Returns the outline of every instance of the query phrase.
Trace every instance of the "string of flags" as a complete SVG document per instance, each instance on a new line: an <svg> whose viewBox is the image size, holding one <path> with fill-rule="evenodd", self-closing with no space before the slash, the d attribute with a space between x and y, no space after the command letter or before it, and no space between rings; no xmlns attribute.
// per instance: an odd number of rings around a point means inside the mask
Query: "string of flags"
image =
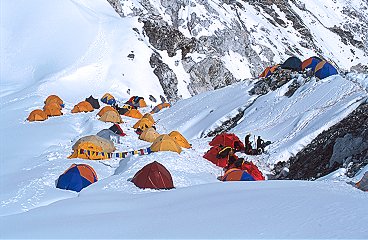
<svg viewBox="0 0 368 240"><path fill-rule="evenodd" d="M150 147L146 148L132 151L122 152L115 152L111 153L101 152L97 152L89 150L82 149L78 149L80 155L81 154L85 154L90 157L91 156L101 156L109 158L126 158L133 155L139 155L139 156L143 155L147 155L151 153L152 152Z"/></svg>

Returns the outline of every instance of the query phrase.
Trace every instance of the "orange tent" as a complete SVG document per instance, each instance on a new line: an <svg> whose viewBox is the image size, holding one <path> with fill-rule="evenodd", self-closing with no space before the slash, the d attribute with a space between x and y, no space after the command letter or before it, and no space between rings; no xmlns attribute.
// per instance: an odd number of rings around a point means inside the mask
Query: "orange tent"
<svg viewBox="0 0 368 240"><path fill-rule="evenodd" d="M171 106L169 103L165 102L166 103L161 103L154 107L150 113L152 113L150 114L156 113L160 111L164 108L172 107Z"/></svg>
<svg viewBox="0 0 368 240"><path fill-rule="evenodd" d="M94 111L94 109L90 103L86 101L83 101L81 102L74 106L74 107L71 112L73 113L86 112L90 112Z"/></svg>
<svg viewBox="0 0 368 240"><path fill-rule="evenodd" d="M44 106L44 111L47 115L48 116L60 116L64 114L61 111L61 106L54 102L55 103L50 103Z"/></svg>
<svg viewBox="0 0 368 240"><path fill-rule="evenodd" d="M147 107L147 105L144 99L140 99L138 103L138 106L141 107Z"/></svg>
<svg viewBox="0 0 368 240"><path fill-rule="evenodd" d="M47 119L48 117L46 113L43 110L39 109L35 109L37 110L33 110L29 115L27 119L27 120L31 122L32 121L43 121Z"/></svg>
<svg viewBox="0 0 368 240"><path fill-rule="evenodd" d="M62 109L62 106L61 105L56 103L57 102L50 102L52 103L45 104L45 107L44 105L43 110L45 110L47 108L56 108L60 110Z"/></svg>
<svg viewBox="0 0 368 240"><path fill-rule="evenodd" d="M44 102L46 106L48 104L54 102L60 105L64 104L63 103L63 102L60 97L59 97L56 95L50 95L50 97L49 95L45 101Z"/></svg>
<svg viewBox="0 0 368 240"><path fill-rule="evenodd" d="M143 116L139 110L135 109L132 109L128 111L123 115L130 117L138 119L141 119Z"/></svg>
<svg viewBox="0 0 368 240"><path fill-rule="evenodd" d="M153 127L154 123L150 121L150 120L146 118L143 118L141 119L134 124L133 128L136 129L138 128L142 130L143 131L147 128Z"/></svg>
<svg viewBox="0 0 368 240"><path fill-rule="evenodd" d="M97 115L101 117L104 113L109 111L113 111L117 112L118 111L114 108L110 106L106 106L102 108Z"/></svg>

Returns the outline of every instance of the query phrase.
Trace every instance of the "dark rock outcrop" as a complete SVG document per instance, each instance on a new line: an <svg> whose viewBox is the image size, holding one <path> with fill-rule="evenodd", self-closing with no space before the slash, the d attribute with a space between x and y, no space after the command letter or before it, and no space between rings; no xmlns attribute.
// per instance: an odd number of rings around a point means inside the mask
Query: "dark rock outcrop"
<svg viewBox="0 0 368 240"><path fill-rule="evenodd" d="M339 168L344 167L348 170L347 175L350 177L354 176L357 171L368 164L368 102L361 105L344 119L342 121L323 132L301 151L295 157L291 157L287 163L283 162L279 163L275 166L274 171L279 179L299 179L312 180L328 174ZM287 167L289 171L286 177L279 174Z"/></svg>
<svg viewBox="0 0 368 240"><path fill-rule="evenodd" d="M153 53L150 58L150 63L152 68L154 68L154 73L158 78L166 96L169 102L174 102L180 99L180 96L178 96L178 87L177 89L178 82L177 78L174 72L169 67L169 66L162 61L161 56L157 53Z"/></svg>

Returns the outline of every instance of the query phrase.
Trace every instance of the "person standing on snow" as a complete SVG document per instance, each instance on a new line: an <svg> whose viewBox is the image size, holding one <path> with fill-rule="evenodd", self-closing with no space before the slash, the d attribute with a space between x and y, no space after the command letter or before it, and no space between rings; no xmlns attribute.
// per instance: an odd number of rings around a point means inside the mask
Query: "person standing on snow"
<svg viewBox="0 0 368 240"><path fill-rule="evenodd" d="M264 140L260 138L262 137L258 136L256 143L257 148L257 152L262 153L264 152Z"/></svg>

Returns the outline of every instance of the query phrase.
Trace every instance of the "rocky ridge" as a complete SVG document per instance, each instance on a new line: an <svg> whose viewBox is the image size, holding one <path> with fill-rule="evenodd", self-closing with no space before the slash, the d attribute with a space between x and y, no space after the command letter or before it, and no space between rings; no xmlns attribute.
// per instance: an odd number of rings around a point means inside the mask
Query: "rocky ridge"
<svg viewBox="0 0 368 240"><path fill-rule="evenodd" d="M128 0L107 0L122 17L138 17L143 24L142 29L136 29L141 35L146 37L152 49L157 50L152 58L160 58L163 64L155 65L155 73L161 84L168 99L175 101L181 98L179 91L166 89L168 87L177 88L177 83L172 80L182 81L162 58L156 56L165 53L171 58L177 55L181 56L180 62L175 62L176 66L181 65L187 74L190 81L186 85L191 95L222 87L244 79L258 76L266 66L281 62L290 56L296 55L302 59L315 55L321 56L334 63L341 71L352 70L365 72L368 66L368 17L364 13L368 11L368 3L362 0L356 5L330 0L318 8L327 8L326 12L334 11L337 18L327 21L330 17L313 11L312 3L296 0L289 1L283 0L245 0L241 1L233 0L210 1L206 0L142 0L135 2ZM317 27L339 42L324 42L324 36L318 36ZM342 49L340 53L329 50L331 44L335 45ZM230 58L232 65L239 66L235 70L226 65Z"/></svg>

